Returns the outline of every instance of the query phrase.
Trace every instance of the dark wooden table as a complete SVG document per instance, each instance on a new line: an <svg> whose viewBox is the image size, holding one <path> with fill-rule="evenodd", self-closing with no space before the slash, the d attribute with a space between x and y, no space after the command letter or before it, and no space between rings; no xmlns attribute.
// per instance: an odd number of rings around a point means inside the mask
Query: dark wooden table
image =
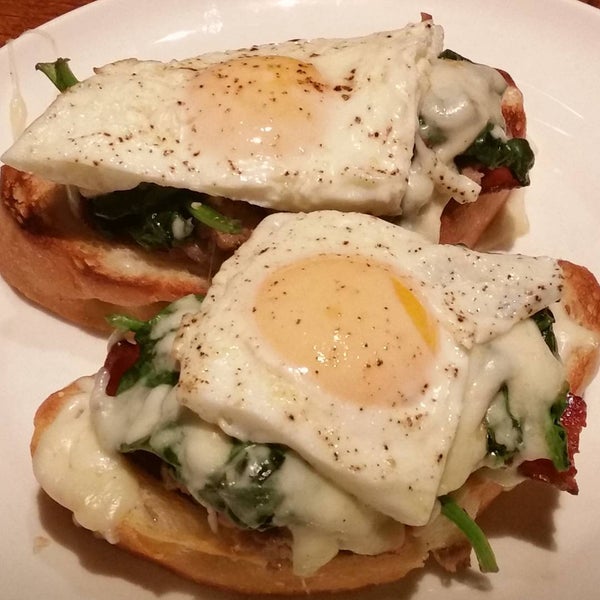
<svg viewBox="0 0 600 600"><path fill-rule="evenodd" d="M38 26L62 14L91 2L93 0L48 0L44 2L39 0L0 0L0 46L4 45L10 38L15 38L24 31Z"/></svg>
<svg viewBox="0 0 600 600"><path fill-rule="evenodd" d="M15 38L27 29L34 28L64 13L89 3L94 0L47 0L43 3L39 0L0 0L0 46L4 45L10 38ZM571 0L575 1L581 1L600 8L600 0ZM541 5L544 0L540 0Z"/></svg>

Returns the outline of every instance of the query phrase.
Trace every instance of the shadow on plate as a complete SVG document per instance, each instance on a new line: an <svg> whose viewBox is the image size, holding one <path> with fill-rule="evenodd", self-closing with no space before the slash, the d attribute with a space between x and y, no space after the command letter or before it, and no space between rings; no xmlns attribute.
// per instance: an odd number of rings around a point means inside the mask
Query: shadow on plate
<svg viewBox="0 0 600 600"><path fill-rule="evenodd" d="M547 550L556 550L555 535L554 513L559 503L559 490L549 485L534 481L526 481L509 493L502 494L494 501L490 507L478 520L481 527L493 544L494 538L508 537L521 540Z"/></svg>

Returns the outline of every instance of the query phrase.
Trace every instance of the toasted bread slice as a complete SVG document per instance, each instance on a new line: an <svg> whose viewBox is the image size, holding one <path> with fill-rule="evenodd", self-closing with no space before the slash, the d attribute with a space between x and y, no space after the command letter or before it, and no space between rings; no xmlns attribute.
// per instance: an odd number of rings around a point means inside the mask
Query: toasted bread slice
<svg viewBox="0 0 600 600"><path fill-rule="evenodd" d="M104 333L110 330L105 318L109 313L122 312L144 319L148 318L164 305L186 294L206 292L211 272L199 267L192 261L158 252L153 252L105 239L74 215L69 206L66 188L3 165L0 210L0 271L7 282L27 298L64 318L90 330Z"/></svg>
<svg viewBox="0 0 600 600"><path fill-rule="evenodd" d="M74 214L70 207L66 187L4 165L1 170L0 193L0 271L6 282L31 301L86 329L100 333L109 332L106 316L112 313L125 313L145 320L167 303L189 293L204 293L225 255L218 251L201 264L180 254L150 251L103 237ZM510 192L503 191L483 194L477 202L467 205L457 205L455 211L443 216L441 224L441 243L462 243L474 248L500 214Z"/></svg>
<svg viewBox="0 0 600 600"><path fill-rule="evenodd" d="M245 593L273 594L277 593L294 594L322 591L341 591L398 580L412 570L421 567L431 554L446 570L453 571L469 563L470 546L461 532L445 517L439 516L423 528L408 528L404 544L396 551L368 557L343 551L311 577L299 578L293 574L287 533L282 530L270 532L251 532L221 525L217 530L211 528L207 511L175 490L168 489L138 465L120 456L122 467L132 475L138 491L133 507L117 522L111 535L121 548L154 561L193 581ZM569 382L573 391L582 393L584 383L592 375L597 363L600 334L600 285L586 269L567 262L560 262L565 276L563 300L569 318L589 334L589 338L577 337L566 358ZM49 397L37 411L31 449L35 466L38 452L63 411L79 397L81 402L77 407L78 418L86 418L91 383L81 380ZM476 516L504 489L495 482L475 472L455 497L472 517ZM61 498L55 497L72 510L76 510ZM77 476L66 470L65 479Z"/></svg>

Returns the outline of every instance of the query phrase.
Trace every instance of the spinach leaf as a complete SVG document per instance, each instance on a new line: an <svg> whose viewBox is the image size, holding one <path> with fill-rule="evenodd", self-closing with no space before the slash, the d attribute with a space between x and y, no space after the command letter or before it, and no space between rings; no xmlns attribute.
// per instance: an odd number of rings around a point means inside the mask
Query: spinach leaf
<svg viewBox="0 0 600 600"><path fill-rule="evenodd" d="M551 460L558 471L566 471L570 466L567 442L567 434L560 422L561 417L567 406L568 385L566 383L551 407L546 432L546 440L548 447Z"/></svg>
<svg viewBox="0 0 600 600"><path fill-rule="evenodd" d="M450 49L444 49L438 56L438 58L443 59L459 61L463 61L471 63L472 61L466 58L454 51Z"/></svg>
<svg viewBox="0 0 600 600"><path fill-rule="evenodd" d="M285 459L285 447L273 444L260 444L235 442L227 462L222 469L211 476L203 489L198 492L201 498L216 509L226 514L236 523L247 528L263 530L271 526L275 511L283 499L280 493L271 484L270 479L282 465Z"/></svg>
<svg viewBox="0 0 600 600"><path fill-rule="evenodd" d="M182 473L182 458L180 454L186 432L183 424L188 420L194 421L200 418L187 409L183 408L175 414L171 412L169 420L157 425L151 434L131 443L121 444L119 450L124 453L139 451L148 452L158 457L169 467L174 478L187 488L196 499L227 515L231 520L243 527L262 530L271 526L276 510L284 498L274 484L273 477L284 463L287 451L285 447L277 444L258 444L231 439L231 449L225 463L209 476L203 488L199 490L190 489ZM173 331L173 327L167 320L174 315L173 324L180 322L179 311L194 308L194 300L201 302L202 296L189 296L172 303L150 320L144 321L121 315L112 315L108 321L119 330L134 332L136 342L140 347L140 358L124 375L120 382L117 394L124 392L140 381L148 389L164 383L171 386L177 385L179 374L175 368L165 368L166 361L156 346L164 337Z"/></svg>
<svg viewBox="0 0 600 600"><path fill-rule="evenodd" d="M239 233L240 229L239 223L236 221L225 217L209 205L196 201L188 203L187 207L189 213L198 221L218 231L232 234Z"/></svg>
<svg viewBox="0 0 600 600"><path fill-rule="evenodd" d="M276 488L272 478L282 465L285 459L286 448L280 445L247 443L232 439L232 446L230 454L225 464L211 475L202 489L198 490L190 489L182 474L181 462L178 452L181 442L181 436L185 435L177 423L168 424L170 444L153 443L160 435L137 441L133 444L121 446L120 452L144 451L154 454L168 465L175 480L180 482L199 501L226 515L235 523L244 528L263 530L271 527L276 510L284 498ZM162 435L163 440L168 436Z"/></svg>
<svg viewBox="0 0 600 600"><path fill-rule="evenodd" d="M447 495L439 498L441 505L441 511L444 516L450 520L465 534L472 546L477 558L480 569L483 573L490 572L499 572L494 553L485 535L481 529L476 523L456 501L451 496Z"/></svg>
<svg viewBox="0 0 600 600"><path fill-rule="evenodd" d="M68 64L70 59L66 58L59 58L54 62L42 63L38 63L35 65L35 69L40 71L46 75L61 93L79 82L78 80L72 72Z"/></svg>
<svg viewBox="0 0 600 600"><path fill-rule="evenodd" d="M531 317L536 324L544 340L553 354L558 358L558 350L557 341L554 333L553 326L555 319L553 314L549 308L544 308L536 313Z"/></svg>
<svg viewBox="0 0 600 600"><path fill-rule="evenodd" d="M207 195L186 190L143 183L131 190L122 190L92 198L86 203L89 220L107 237L129 237L146 249L167 249L185 241L193 234L195 224L201 224L226 233L236 233L240 231L240 223L223 215L206 203Z"/></svg>
<svg viewBox="0 0 600 600"><path fill-rule="evenodd" d="M428 147L430 148L443 143L446 141L447 137L439 127L427 123L423 117L419 116L418 120L419 126L419 132L420 136Z"/></svg>
<svg viewBox="0 0 600 600"><path fill-rule="evenodd" d="M511 412L509 402L509 393L507 385L503 385L500 390L498 395L487 411L485 421L487 429L487 453L499 459L504 463L509 462L512 457L518 452L523 442L523 435L521 425ZM497 438L502 431L502 438L506 443L499 442Z"/></svg>
<svg viewBox="0 0 600 600"><path fill-rule="evenodd" d="M123 315L110 315L107 319L112 326L122 331L130 331L134 333L134 338L140 349L140 356L134 365L124 373L117 389L117 394L124 392L138 382L143 379L146 386L153 387L163 384L174 386L178 382L179 374L171 364L167 357L160 355L157 351L156 346L173 328L167 327L161 336L156 335L155 328L178 310L179 303L186 301L186 297L170 304L148 321L143 321ZM202 302L202 296L194 296L198 302ZM174 327L178 326L179 321L175 320Z"/></svg>
<svg viewBox="0 0 600 600"><path fill-rule="evenodd" d="M520 185L525 186L529 185L529 171L534 165L534 155L527 140L522 138L515 138L504 141L492 135L493 125L489 122L469 147L461 154L455 158L455 162L459 166L468 164L472 162L477 162L491 169L503 166L508 168Z"/></svg>
<svg viewBox="0 0 600 600"><path fill-rule="evenodd" d="M560 421L568 402L567 397L569 390L569 386L566 382L551 407L546 428L546 441L548 446L550 458L558 471L564 471L571 467L568 454L567 433ZM549 349L559 359L558 347L553 328L555 321L554 315L548 307L536 313L532 317Z"/></svg>

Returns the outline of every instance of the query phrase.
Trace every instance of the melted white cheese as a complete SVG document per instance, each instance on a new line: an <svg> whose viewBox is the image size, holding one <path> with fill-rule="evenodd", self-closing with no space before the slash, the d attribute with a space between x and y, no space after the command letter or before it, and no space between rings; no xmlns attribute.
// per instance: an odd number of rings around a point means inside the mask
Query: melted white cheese
<svg viewBox="0 0 600 600"><path fill-rule="evenodd" d="M466 176L459 174L453 162L454 158L466 150L477 136L490 123L499 137L504 137L504 121L501 109L501 98L507 84L496 69L466 61L440 59L433 62L428 81L429 86L421 99L419 107L420 115L426 131L442 140L429 147L418 135L415 140L415 150L409 176L408 187L403 206L403 223L434 241L439 240L439 218L444 205L452 197L459 202L472 202L478 198L480 186Z"/></svg>
<svg viewBox="0 0 600 600"><path fill-rule="evenodd" d="M288 526L293 535L294 571L300 575L312 572L324 564L340 550L348 550L358 554L375 555L402 545L404 537L404 526L365 506L311 469L295 455L291 453L287 456L278 478L278 488L284 495L284 503L278 510L278 516L275 523Z"/></svg>
<svg viewBox="0 0 600 600"><path fill-rule="evenodd" d="M442 495L462 486L472 472L483 466L487 451L487 432L484 420L489 407L503 384L507 384L511 414L522 424L523 443L520 452L520 460L548 458L548 452L545 433L550 408L560 393L565 380L564 366L551 353L533 321L525 320L516 325L508 332L482 346L476 346L471 353L470 381L466 394L457 434L447 462L438 495Z"/></svg>
<svg viewBox="0 0 600 600"><path fill-rule="evenodd" d="M340 550L348 550L361 554L376 554L401 546L404 534L404 526L361 504L355 498L340 490L291 452L287 452L283 466L273 476L277 491L284 499L274 514L273 525L288 527L294 536L292 545L294 570L298 575L308 575L332 558ZM107 452L115 451L124 445L134 445L141 440L152 438L152 446L157 449L167 448L177 456L181 480L196 500L210 510L200 493L214 474L219 472L227 462L232 450L232 441L218 428L204 422L191 412L180 408L173 388L163 385L150 389L139 383L116 397L107 396L104 391L108 375L101 370L91 395L93 422L98 437ZM191 298L185 302L178 301L177 308L167 320L171 322L182 317L196 302ZM153 337L158 337L160 332L170 334L170 327L160 322L153 332Z"/></svg>
<svg viewBox="0 0 600 600"><path fill-rule="evenodd" d="M140 502L138 485L133 475L128 471L125 460L121 455L107 451L101 447L92 427L88 405L94 379L88 377L78 381L81 391L71 397L42 435L33 458L34 474L43 488L53 499L73 512L74 520L82 526L100 534L113 544L118 541L115 530L120 521Z"/></svg>
<svg viewBox="0 0 600 600"><path fill-rule="evenodd" d="M488 123L504 127L504 120L502 115L500 99L506 87L506 82L496 69L464 61L452 60L437 60L433 64L429 79L430 87L421 102L420 109L422 117L428 125L436 128L445 136L445 141L436 146L436 154L442 162L447 163L466 150Z"/></svg>

